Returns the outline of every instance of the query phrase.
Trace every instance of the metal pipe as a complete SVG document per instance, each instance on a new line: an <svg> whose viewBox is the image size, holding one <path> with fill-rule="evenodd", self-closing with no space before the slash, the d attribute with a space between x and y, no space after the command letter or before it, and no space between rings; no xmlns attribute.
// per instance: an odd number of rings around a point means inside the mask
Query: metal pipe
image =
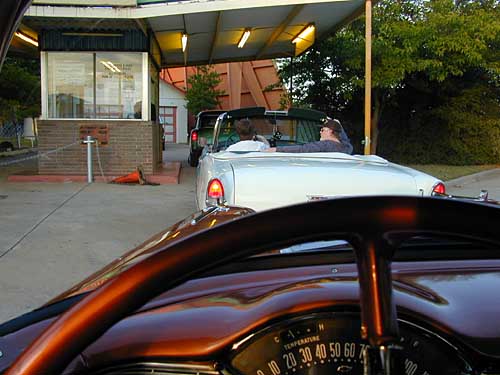
<svg viewBox="0 0 500 375"><path fill-rule="evenodd" d="M372 30L372 4L371 0L365 0L365 11L366 15L365 22L365 115L364 120L365 128L364 151L365 155L371 155L371 80L372 58L371 44Z"/></svg>
<svg viewBox="0 0 500 375"><path fill-rule="evenodd" d="M92 153L92 145L95 141L91 136L87 136L83 143L88 145L87 146L87 182L92 184L93 180L93 174Z"/></svg>

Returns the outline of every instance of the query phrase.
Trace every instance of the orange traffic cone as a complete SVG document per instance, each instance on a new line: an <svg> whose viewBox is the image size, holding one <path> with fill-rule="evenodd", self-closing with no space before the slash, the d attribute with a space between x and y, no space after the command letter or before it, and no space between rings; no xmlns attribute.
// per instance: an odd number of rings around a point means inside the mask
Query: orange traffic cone
<svg viewBox="0 0 500 375"><path fill-rule="evenodd" d="M118 177L112 180L111 183L139 183L143 184L144 178L142 174L142 170L139 168L137 168L136 171L124 176Z"/></svg>

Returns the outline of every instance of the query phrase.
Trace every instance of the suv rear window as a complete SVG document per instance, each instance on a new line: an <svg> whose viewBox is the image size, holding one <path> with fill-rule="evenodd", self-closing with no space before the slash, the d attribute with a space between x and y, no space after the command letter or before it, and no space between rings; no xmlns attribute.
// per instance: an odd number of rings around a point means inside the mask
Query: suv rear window
<svg viewBox="0 0 500 375"><path fill-rule="evenodd" d="M210 116L201 116L199 120L199 128L213 128L218 117L218 115L212 115Z"/></svg>

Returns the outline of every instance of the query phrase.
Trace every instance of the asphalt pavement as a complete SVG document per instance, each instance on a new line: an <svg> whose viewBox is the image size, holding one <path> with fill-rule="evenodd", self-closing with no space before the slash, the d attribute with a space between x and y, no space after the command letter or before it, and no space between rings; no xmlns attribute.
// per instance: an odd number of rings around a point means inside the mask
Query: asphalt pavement
<svg viewBox="0 0 500 375"><path fill-rule="evenodd" d="M180 185L141 186L137 185L131 186L100 183L87 184L81 183L7 183L4 177L15 169L36 169L36 161L31 159L18 164L0 168L0 323L37 307L72 286L125 252L145 241L150 237L194 212L195 169L187 165L188 145L167 145L165 161L182 161ZM449 193L461 195L478 196L480 189L488 189L491 198L500 200L500 169L450 181L446 184Z"/></svg>
<svg viewBox="0 0 500 375"><path fill-rule="evenodd" d="M476 197L480 194L481 190L487 190L489 198L500 202L500 168L497 169L489 170L447 181L445 184L446 188L448 194L472 197Z"/></svg>

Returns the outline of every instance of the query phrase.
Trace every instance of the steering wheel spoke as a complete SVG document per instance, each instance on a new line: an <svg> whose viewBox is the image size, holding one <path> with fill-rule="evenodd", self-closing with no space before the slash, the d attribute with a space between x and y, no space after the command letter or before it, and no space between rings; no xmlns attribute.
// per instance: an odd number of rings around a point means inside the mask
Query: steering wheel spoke
<svg viewBox="0 0 500 375"><path fill-rule="evenodd" d="M395 343L399 337L396 310L392 295L391 264L395 249L389 242L385 236L378 233L369 233L358 236L353 242L357 265L359 278L360 292L360 300L362 319L361 335L365 339L373 346L380 345L386 345Z"/></svg>

